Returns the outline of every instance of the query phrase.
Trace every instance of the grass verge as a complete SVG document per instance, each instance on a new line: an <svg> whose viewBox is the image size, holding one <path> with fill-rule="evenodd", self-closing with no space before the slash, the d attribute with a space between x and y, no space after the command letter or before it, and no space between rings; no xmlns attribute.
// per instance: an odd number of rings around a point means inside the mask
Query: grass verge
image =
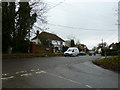
<svg viewBox="0 0 120 90"><path fill-rule="evenodd" d="M112 70L117 72L120 73L120 56L112 56L112 57L100 59L93 61L93 63L104 68Z"/></svg>
<svg viewBox="0 0 120 90"><path fill-rule="evenodd" d="M17 54L2 54L2 59L13 59L22 58L26 58L39 57L48 57L59 56L63 56L63 53L37 53L33 54L29 53L21 53Z"/></svg>

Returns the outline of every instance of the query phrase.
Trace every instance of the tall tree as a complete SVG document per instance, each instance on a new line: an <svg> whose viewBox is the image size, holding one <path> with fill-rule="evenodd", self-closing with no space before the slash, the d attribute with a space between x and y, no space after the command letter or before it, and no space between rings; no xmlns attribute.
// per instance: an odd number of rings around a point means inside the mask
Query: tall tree
<svg viewBox="0 0 120 90"><path fill-rule="evenodd" d="M30 29L31 29L34 23L35 21L36 23L36 19L37 15L38 14L34 13L31 15L30 14L32 8L30 6L28 2L19 2L19 8L17 12L16 13L17 18L16 19L17 22L16 23L14 35L15 36L13 41L15 42L14 45L16 51L21 51L21 49L24 53L24 49L26 52L28 47L27 45L29 45L28 42L29 44L29 39L27 35L30 33ZM23 42L22 44L20 43Z"/></svg>
<svg viewBox="0 0 120 90"><path fill-rule="evenodd" d="M3 52L7 52L7 48L10 46L12 46L14 51L17 52L26 52L28 48L30 35L30 31L32 28L38 17L40 18L41 16L41 21L43 22L45 18L43 20L42 16L43 17L45 12L43 12L46 6L42 1L38 2L3 2L2 5L2 20L3 18L2 22L3 32L2 31L3 35L2 39L3 43L2 41L3 47ZM39 8L40 7L42 8Z"/></svg>
<svg viewBox="0 0 120 90"><path fill-rule="evenodd" d="M75 45L75 44L74 40L71 40L71 47L74 47Z"/></svg>
<svg viewBox="0 0 120 90"><path fill-rule="evenodd" d="M2 2L2 37L3 35L2 39L2 43L3 49L2 47L3 52L6 52L9 45L10 46L11 46L12 36L11 36L13 29L14 31L14 25L15 21L14 17L15 19L15 2Z"/></svg>

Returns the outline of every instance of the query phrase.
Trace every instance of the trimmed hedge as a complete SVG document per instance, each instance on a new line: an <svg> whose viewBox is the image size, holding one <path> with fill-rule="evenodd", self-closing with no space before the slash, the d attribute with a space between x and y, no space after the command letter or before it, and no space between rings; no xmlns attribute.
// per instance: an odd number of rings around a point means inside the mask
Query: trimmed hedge
<svg viewBox="0 0 120 90"><path fill-rule="evenodd" d="M106 53L108 56L114 56L119 54L119 51L115 50L107 50Z"/></svg>
<svg viewBox="0 0 120 90"><path fill-rule="evenodd" d="M29 53L23 53L25 54L19 53L21 54L4 54L2 55L2 59L11 59L22 58L26 58L39 57L46 57L59 56L63 56L63 53L37 53L33 54Z"/></svg>

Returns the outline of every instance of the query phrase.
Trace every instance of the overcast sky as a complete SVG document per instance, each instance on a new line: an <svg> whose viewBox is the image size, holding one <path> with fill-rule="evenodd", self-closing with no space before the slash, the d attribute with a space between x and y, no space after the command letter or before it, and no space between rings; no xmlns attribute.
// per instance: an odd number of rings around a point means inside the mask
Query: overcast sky
<svg viewBox="0 0 120 90"><path fill-rule="evenodd" d="M103 42L101 41L103 38L103 41L108 43L108 45L112 43L113 41L114 43L118 42L118 28L117 24L118 16L117 10L118 12L118 0L44 0L49 3L48 4L51 9L47 11L47 17L48 25L49 29L46 31L51 32L56 34L65 40L67 40L70 38L75 38L73 39L77 42L78 40L81 44L85 44L90 49L94 47L92 46L97 46L98 43Z"/></svg>

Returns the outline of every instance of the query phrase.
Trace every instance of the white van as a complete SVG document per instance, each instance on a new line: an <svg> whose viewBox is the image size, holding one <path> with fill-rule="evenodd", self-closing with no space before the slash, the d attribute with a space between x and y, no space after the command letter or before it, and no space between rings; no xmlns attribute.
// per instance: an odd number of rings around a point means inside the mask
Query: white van
<svg viewBox="0 0 120 90"><path fill-rule="evenodd" d="M71 47L67 49L68 50L64 52L64 56L77 56L79 53L79 51L77 47Z"/></svg>

